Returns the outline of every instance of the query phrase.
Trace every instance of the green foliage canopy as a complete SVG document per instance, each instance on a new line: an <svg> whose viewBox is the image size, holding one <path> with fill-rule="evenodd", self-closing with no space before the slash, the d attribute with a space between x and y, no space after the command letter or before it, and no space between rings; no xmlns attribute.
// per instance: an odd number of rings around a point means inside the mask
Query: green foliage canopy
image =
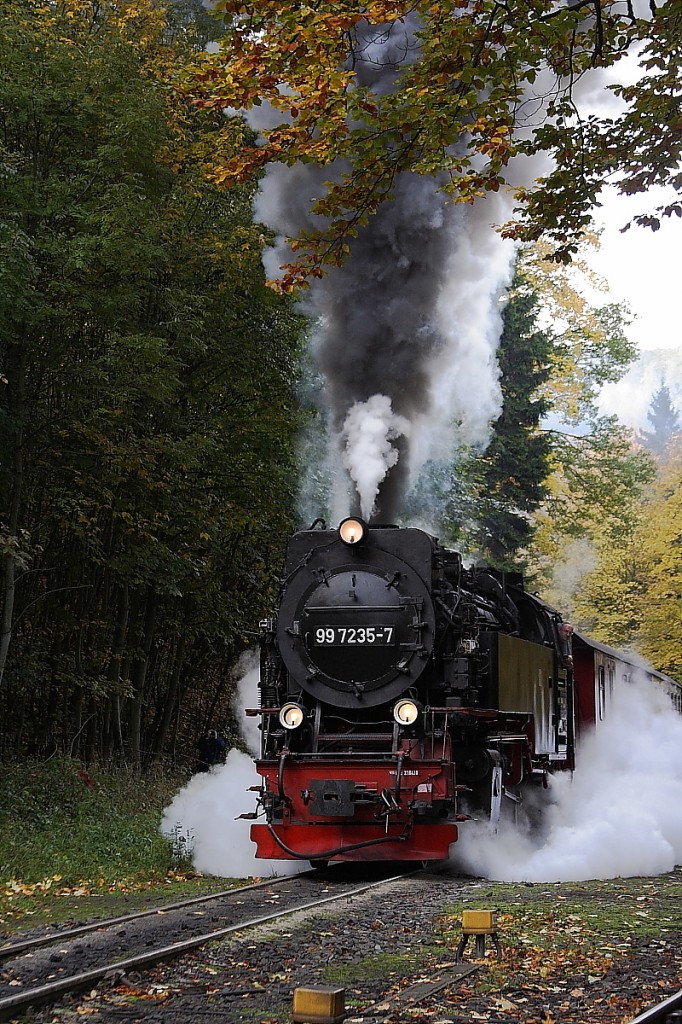
<svg viewBox="0 0 682 1024"><path fill-rule="evenodd" d="M0 273L3 282L0 345L0 449L3 586L0 602L3 641L0 750L81 745L90 758L124 745L135 761L166 746L182 699L209 710L217 695L229 696L227 668L248 643L247 630L265 609L272 571L291 523L295 477L292 442L297 416L292 392L300 326L287 303L265 289L260 265L261 235L251 218L251 186L223 193L207 180L209 167L238 148L244 128L214 113L196 111L172 94L172 76L197 42L185 9L180 27L153 1L99 3L74 0L57 5L9 1L0 14Z"/></svg>

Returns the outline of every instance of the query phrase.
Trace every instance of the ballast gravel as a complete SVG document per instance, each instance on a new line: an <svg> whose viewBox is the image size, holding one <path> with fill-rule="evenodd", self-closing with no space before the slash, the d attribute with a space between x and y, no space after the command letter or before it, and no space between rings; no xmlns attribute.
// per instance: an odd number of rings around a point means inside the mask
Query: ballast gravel
<svg viewBox="0 0 682 1024"><path fill-rule="evenodd" d="M446 871L409 876L313 912L306 912L217 943L143 974L114 978L86 996L72 997L61 1006L35 1012L34 1024L73 1024L84 1019L127 1024L191 1024L218 1021L230 1024L283 1024L290 1021L294 988L321 985L344 989L348 1024L462 1024L477 1021L513 1024L620 1024L682 988L682 870L676 869L652 888L652 880L499 886L487 880L463 878ZM613 942L594 941L594 953L579 948L577 960L555 958L563 948L556 907L579 933L585 922L570 910L593 899L595 915L612 905L633 914L649 915L651 927L614 935ZM498 964L489 940L482 961L470 942L463 963L456 962L457 916L466 908L493 909L504 906L499 932L503 961ZM555 926L549 939L539 934L537 943L516 936L514 919L533 906L545 909Z"/></svg>

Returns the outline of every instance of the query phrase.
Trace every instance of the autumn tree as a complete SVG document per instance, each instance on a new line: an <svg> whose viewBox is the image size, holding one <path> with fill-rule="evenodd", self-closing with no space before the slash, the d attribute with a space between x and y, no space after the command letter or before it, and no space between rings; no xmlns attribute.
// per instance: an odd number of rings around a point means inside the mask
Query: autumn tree
<svg viewBox="0 0 682 1024"><path fill-rule="evenodd" d="M681 533L682 493L679 454L662 471L646 499L640 502L637 519L630 534L616 540L603 538L597 544L597 562L593 569L584 576L576 602L576 611L582 624L595 638L616 646L636 649L656 668L682 680L682 659L680 655L680 606L682 587Z"/></svg>
<svg viewBox="0 0 682 1024"><path fill-rule="evenodd" d="M618 544L601 537L593 547L595 564L583 574L573 599L570 613L578 627L594 639L610 646L625 650L636 648L642 624L642 607L650 585L648 555L631 535L621 537Z"/></svg>
<svg viewBox="0 0 682 1024"><path fill-rule="evenodd" d="M682 460L678 452L663 471L646 509L635 541L644 553L648 563L647 586L639 605L640 620L636 646L652 665L682 681L682 541Z"/></svg>
<svg viewBox="0 0 682 1024"><path fill-rule="evenodd" d="M542 323L553 339L550 354L551 371L541 393L547 398L550 414L542 425L551 451L545 498L534 516L532 540L526 554L535 583L549 600L571 613L572 594L554 585L554 569L568 559L575 565L591 563L586 551L600 535L612 539L630 535L643 489L652 481L655 469L648 455L633 446L631 434L614 419L600 414L597 398L604 383L618 380L637 354L626 334L628 310L609 301L607 284L590 270L589 253L599 240L593 238L583 244L570 267L546 261L548 243L537 243L522 250L521 267L539 299ZM576 586L579 573L566 573Z"/></svg>
<svg viewBox="0 0 682 1024"><path fill-rule="evenodd" d="M611 301L608 283L591 269L591 255L599 249L599 236L590 230L582 241L570 265L557 264L550 260L551 245L545 240L519 248L519 261L529 285L538 295L541 321L554 338L551 355L552 369L547 386L551 394L551 406L564 423L574 426L593 421L598 414L598 399L603 385L619 380L629 366L637 357L637 348L628 337L627 328L631 319L627 305Z"/></svg>
<svg viewBox="0 0 682 1024"><path fill-rule="evenodd" d="M656 184L681 186L679 124L682 13L678 4L650 2L643 10L617 0L595 0L550 6L540 0L442 0L436 3L419 0L370 0L354 11L330 2L273 4L266 0L219 0L215 7L225 23L220 52L202 58L186 86L198 103L219 109L246 110L263 104L270 109L259 142L224 161L215 173L220 182L242 180L269 163L312 162L329 169L311 207L318 223L293 241L296 258L280 284L287 289L345 258L347 241L390 196L401 172L429 176L457 202L471 203L487 192L508 189L518 202L518 221L505 229L510 236L533 239L543 235L551 241L555 260L571 257L605 182L613 181L621 193L643 192ZM375 41L393 34L405 39L390 68L391 88L366 83L364 73L376 56ZM637 52L643 73L634 84L611 84L600 76ZM682 206L676 198L657 210L646 210L636 219L656 229L662 216L681 215ZM612 102L599 114L582 101L584 85L601 85ZM516 157L547 158L535 180L518 185L524 171Z"/></svg>

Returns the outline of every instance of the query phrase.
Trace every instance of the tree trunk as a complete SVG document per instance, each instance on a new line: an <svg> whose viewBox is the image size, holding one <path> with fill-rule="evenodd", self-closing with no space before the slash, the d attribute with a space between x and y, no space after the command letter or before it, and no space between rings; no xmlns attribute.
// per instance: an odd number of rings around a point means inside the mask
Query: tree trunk
<svg viewBox="0 0 682 1024"><path fill-rule="evenodd" d="M174 666L165 696L163 711L154 744L154 760L157 761L161 759L169 731L180 685L181 674L184 667L185 643L184 637L180 637L175 655Z"/></svg>
<svg viewBox="0 0 682 1024"><path fill-rule="evenodd" d="M123 658L123 653L125 649L130 611L129 585L125 583L120 591L119 598L118 615L114 630L111 655L107 668L107 679L113 691L110 695L111 724L110 733L107 740L107 755L110 759L116 747L123 755L124 745L121 721L121 686L122 680L125 676Z"/></svg>
<svg viewBox="0 0 682 1024"><path fill-rule="evenodd" d="M2 615L0 619L0 685L1 687L5 669L11 637L16 588L16 563L13 555L9 552L4 558Z"/></svg>
<svg viewBox="0 0 682 1024"><path fill-rule="evenodd" d="M8 549L3 559L4 565L2 584L2 613L0 617L0 688L3 680L11 638L16 592L16 573L19 548L19 516L23 484L23 424L25 413L25 370L26 358L24 350L15 354L15 366L12 372L12 350L10 349L8 380L6 385L8 389L9 433L11 452L12 475L9 487L10 496L7 527L8 535L7 539Z"/></svg>
<svg viewBox="0 0 682 1024"><path fill-rule="evenodd" d="M89 702L88 715L89 715L85 739L85 749L84 758L86 765L90 766L96 763L98 759L98 748L99 704L96 694L91 694Z"/></svg>
<svg viewBox="0 0 682 1024"><path fill-rule="evenodd" d="M157 595L153 587L148 587L142 641L142 656L134 662L132 675L133 695L130 717L130 743L131 757L134 767L139 768L141 764L141 747L142 715L146 678L153 641L157 603Z"/></svg>

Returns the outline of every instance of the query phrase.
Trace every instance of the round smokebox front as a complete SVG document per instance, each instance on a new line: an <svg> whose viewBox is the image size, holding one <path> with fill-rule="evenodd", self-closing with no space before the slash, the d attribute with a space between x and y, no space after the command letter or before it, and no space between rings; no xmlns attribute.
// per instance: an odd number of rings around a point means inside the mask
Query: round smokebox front
<svg viewBox="0 0 682 1024"><path fill-rule="evenodd" d="M433 647L433 616L430 599L420 578L412 571L397 572L363 564L340 566L333 570L314 574L298 601L292 622L285 623L281 608L278 629L280 650L290 672L301 686L319 699L331 704L345 707L374 706L400 694L421 675Z"/></svg>

